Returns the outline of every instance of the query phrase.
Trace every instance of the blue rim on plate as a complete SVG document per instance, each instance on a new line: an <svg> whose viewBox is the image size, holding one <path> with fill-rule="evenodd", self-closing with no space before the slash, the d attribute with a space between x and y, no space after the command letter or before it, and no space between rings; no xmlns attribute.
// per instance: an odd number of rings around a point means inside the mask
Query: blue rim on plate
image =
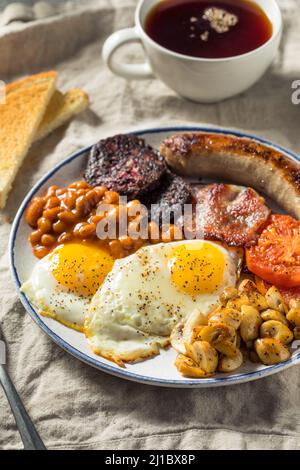
<svg viewBox="0 0 300 470"><path fill-rule="evenodd" d="M20 292L21 283L17 271L15 264L15 244L20 223L23 217L25 211L29 203L35 195L46 182L62 168L80 156L90 151L91 145L73 154L57 165L42 178L37 183L27 195L19 209L12 226L9 244L10 266L12 275L21 301L26 310L38 326L57 344L64 350L80 360L102 371L121 378L128 380L151 385L166 387L191 388L203 388L230 385L251 381L268 376L287 368L300 362L300 351L284 363L266 367L263 369L251 372L228 376L211 378L201 380L189 379L176 380L166 379L159 379L142 375L111 365L101 362L101 358L98 360L83 353L65 341L50 329L34 309L25 295ZM245 133L234 130L201 126L197 127L185 126L152 128L131 132L131 134L140 135L183 132L196 132L198 131L237 136L251 139L276 149L284 153L300 163L300 157L296 154L268 140Z"/></svg>

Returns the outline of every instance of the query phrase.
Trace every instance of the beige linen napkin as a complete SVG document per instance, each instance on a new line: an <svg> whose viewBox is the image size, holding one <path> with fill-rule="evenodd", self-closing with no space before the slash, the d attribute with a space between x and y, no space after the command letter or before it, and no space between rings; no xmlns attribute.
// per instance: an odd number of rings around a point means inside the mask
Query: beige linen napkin
<svg viewBox="0 0 300 470"><path fill-rule="evenodd" d="M157 388L128 382L97 371L73 358L56 346L34 323L26 313L20 303L9 273L7 246L12 220L24 196L32 186L45 172L72 152L96 141L102 137L122 130L176 123L192 122L244 128L256 134L270 138L300 153L299 125L300 107L291 103L291 81L300 78L300 31L298 25L300 6L298 0L280 0L285 22L285 33L277 61L264 78L249 91L237 97L215 105L202 105L182 100L157 80L136 81L128 82L112 75L103 65L100 55L101 45L111 31L132 25L135 1L122 0L106 1L88 1L85 9L45 20L19 26L16 31L2 31L0 42L0 79L52 67L59 69L61 88L81 86L91 95L91 109L67 126L33 147L24 164L0 221L0 318L8 346L10 374L47 446L56 449L300 449L300 366L296 366L274 376L254 382L226 388L199 390L181 390ZM14 422L2 391L0 391L0 449L22 448ZM129 50L128 54L135 55L135 50Z"/></svg>

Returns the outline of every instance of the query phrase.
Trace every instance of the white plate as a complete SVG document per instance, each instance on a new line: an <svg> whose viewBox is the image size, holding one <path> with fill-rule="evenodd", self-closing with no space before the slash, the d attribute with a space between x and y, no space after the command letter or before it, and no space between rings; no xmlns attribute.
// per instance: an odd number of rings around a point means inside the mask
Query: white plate
<svg viewBox="0 0 300 470"><path fill-rule="evenodd" d="M74 331L51 319L40 316L35 310L26 297L19 290L22 283L29 278L36 259L27 240L30 230L25 221L24 214L27 206L33 197L43 193L51 185L67 185L76 180L81 179L90 148L86 148L63 161L38 182L32 190L26 197L19 210L13 225L10 241L10 254L12 274L22 302L28 313L44 332L66 351L88 364L103 371L128 380L160 386L173 387L200 388L221 386L235 384L249 381L273 374L300 362L300 348L294 352L290 360L281 364L267 367L262 365L258 365L248 362L234 374L218 374L212 378L196 380L182 377L177 371L174 365L176 353L173 349L162 351L160 355L152 359L137 364L127 365L126 368L122 368L107 360L92 353L83 334ZM149 129L135 133L146 139L147 143L157 148L162 140L177 132L186 131L200 131L229 134L253 139L279 150L294 160L300 161L298 156L268 141L233 131L203 127L178 127L170 128Z"/></svg>

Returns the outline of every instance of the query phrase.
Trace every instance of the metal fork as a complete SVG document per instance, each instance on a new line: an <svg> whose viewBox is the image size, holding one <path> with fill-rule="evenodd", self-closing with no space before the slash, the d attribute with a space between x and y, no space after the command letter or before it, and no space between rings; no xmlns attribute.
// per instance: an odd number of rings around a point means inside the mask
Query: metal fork
<svg viewBox="0 0 300 470"><path fill-rule="evenodd" d="M9 376L5 366L6 362L6 346L1 336L1 329L0 332L0 381L9 403L19 432L24 446L24 450L47 450L41 439L24 406L21 399L16 390Z"/></svg>

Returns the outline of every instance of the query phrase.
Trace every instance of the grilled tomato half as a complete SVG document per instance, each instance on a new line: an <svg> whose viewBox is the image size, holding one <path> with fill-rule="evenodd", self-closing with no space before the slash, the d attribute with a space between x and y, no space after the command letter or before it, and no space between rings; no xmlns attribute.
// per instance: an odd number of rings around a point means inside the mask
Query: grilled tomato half
<svg viewBox="0 0 300 470"><path fill-rule="evenodd" d="M274 214L270 216L268 223L260 235L256 245L252 246L246 250L246 261L249 271L260 277L264 280L279 287L286 288L294 288L300 286L300 222L287 215Z"/></svg>

